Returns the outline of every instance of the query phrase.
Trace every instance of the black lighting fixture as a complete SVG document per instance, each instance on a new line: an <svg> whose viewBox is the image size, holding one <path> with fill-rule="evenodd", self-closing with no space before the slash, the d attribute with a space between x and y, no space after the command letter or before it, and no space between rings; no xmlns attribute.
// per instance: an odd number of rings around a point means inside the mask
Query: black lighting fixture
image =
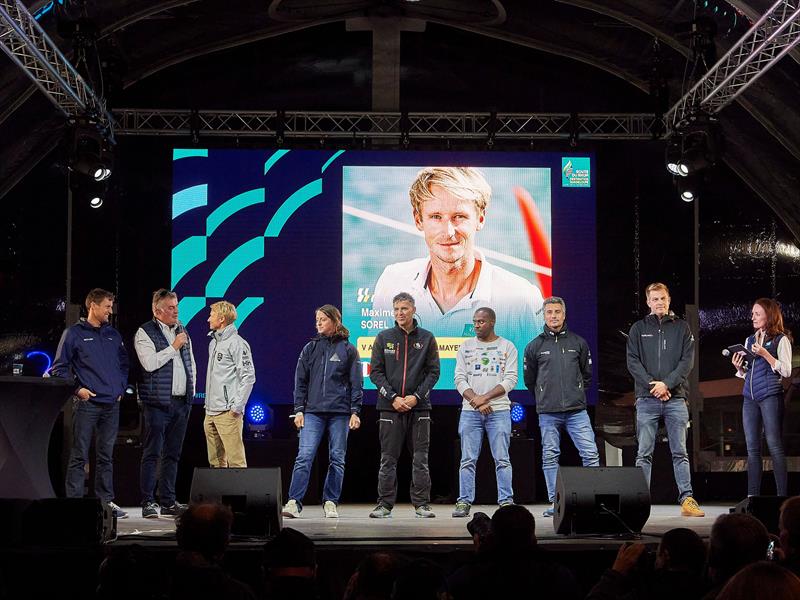
<svg viewBox="0 0 800 600"><path fill-rule="evenodd" d="M697 113L690 116L685 124L676 132L681 141L682 153L677 165L679 175L686 176L698 173L715 165L719 154L719 137L717 121L713 116L702 113Z"/></svg>
<svg viewBox="0 0 800 600"><path fill-rule="evenodd" d="M679 164L682 154L682 141L679 135L674 135L668 140L665 155L665 162L667 170L673 175L681 175Z"/></svg>
<svg viewBox="0 0 800 600"><path fill-rule="evenodd" d="M692 202L698 199L700 195L700 187L701 179L699 175L689 175L675 178L675 182L681 199L686 202Z"/></svg>
<svg viewBox="0 0 800 600"><path fill-rule="evenodd" d="M113 157L109 143L94 121L87 119L80 119L73 125L71 133L71 141L69 149L69 168L74 172L85 176L98 182L107 180L111 176L113 164Z"/></svg>

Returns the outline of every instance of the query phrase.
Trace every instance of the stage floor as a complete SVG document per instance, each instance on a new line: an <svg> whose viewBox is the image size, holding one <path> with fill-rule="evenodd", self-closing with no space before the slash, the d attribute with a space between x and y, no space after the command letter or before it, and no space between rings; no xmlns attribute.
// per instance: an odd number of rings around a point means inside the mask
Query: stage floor
<svg viewBox="0 0 800 600"><path fill-rule="evenodd" d="M432 505L437 517L432 519L420 519L415 517L412 506L408 504L397 504L390 519L372 519L367 516L375 505L359 504L339 505L339 519L325 519L320 505L305 506L301 518L283 520L283 527L291 527L305 533L319 546L356 545L432 546L461 547L469 546L472 542L466 528L469 518L452 518L453 505ZM705 539L709 536L712 524L719 515L727 513L735 503L702 506L707 516L700 518L680 517L680 507L676 505L656 505L651 507L650 517L642 531L642 542L655 543L668 530L679 527L688 527ZM175 524L173 518L143 519L140 507L126 507L129 517L118 521L118 542L160 542L174 543ZM556 549L580 546L594 546L621 543L618 539L601 536L562 536L554 532L552 519L543 517L542 512L548 505L526 505L535 516L537 537L541 543ZM498 506L492 505L473 505L471 514L481 511L491 516Z"/></svg>

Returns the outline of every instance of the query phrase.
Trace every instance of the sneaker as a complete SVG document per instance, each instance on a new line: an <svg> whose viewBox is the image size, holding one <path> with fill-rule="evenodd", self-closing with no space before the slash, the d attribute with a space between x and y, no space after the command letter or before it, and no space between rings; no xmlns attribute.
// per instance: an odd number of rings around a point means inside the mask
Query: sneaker
<svg viewBox="0 0 800 600"><path fill-rule="evenodd" d="M107 504L109 509L112 511L113 516L119 519L123 519L128 518L128 514L112 501L109 501Z"/></svg>
<svg viewBox="0 0 800 600"><path fill-rule="evenodd" d="M551 506L544 510L542 514L545 517L553 517L555 513L554 505L551 505Z"/></svg>
<svg viewBox="0 0 800 600"><path fill-rule="evenodd" d="M415 513L417 518L434 518L435 515L431 508L428 504L423 504L415 508Z"/></svg>
<svg viewBox="0 0 800 600"><path fill-rule="evenodd" d="M153 502L148 502L142 506L142 517L150 519L159 517L159 507L157 503Z"/></svg>
<svg viewBox="0 0 800 600"><path fill-rule="evenodd" d="M369 517L372 518L390 518L391 516L392 509L389 508L381 504L379 504L370 512Z"/></svg>
<svg viewBox="0 0 800 600"><path fill-rule="evenodd" d="M704 517L705 514L700 507L693 497L689 496L684 499L681 504L681 515L688 517Z"/></svg>
<svg viewBox="0 0 800 600"><path fill-rule="evenodd" d="M454 509L452 513L452 517L457 518L461 518L466 517L470 514L471 505L466 502L457 502Z"/></svg>
<svg viewBox="0 0 800 600"><path fill-rule="evenodd" d="M283 508L282 513L283 516L289 518L299 518L301 510L297 503L297 501L293 499L290 499Z"/></svg>
<svg viewBox="0 0 800 600"><path fill-rule="evenodd" d="M514 504L513 500L506 500L504 501L499 503L499 507L501 508L507 506L511 506Z"/></svg>
<svg viewBox="0 0 800 600"><path fill-rule="evenodd" d="M336 504L331 501L324 501L323 508L324 514L326 518L337 518L339 517Z"/></svg>
<svg viewBox="0 0 800 600"><path fill-rule="evenodd" d="M170 516L175 517L179 516L188 509L188 505L177 502L175 502L170 506L161 506L161 516Z"/></svg>

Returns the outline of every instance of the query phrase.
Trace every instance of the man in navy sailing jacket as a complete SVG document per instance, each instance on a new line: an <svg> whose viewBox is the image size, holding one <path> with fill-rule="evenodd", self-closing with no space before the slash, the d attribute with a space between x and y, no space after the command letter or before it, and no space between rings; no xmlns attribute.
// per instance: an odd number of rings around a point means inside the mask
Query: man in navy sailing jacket
<svg viewBox="0 0 800 600"><path fill-rule="evenodd" d="M51 372L53 376L73 379L75 383L73 430L73 443L68 463L66 479L66 497L84 497L85 470L93 432L97 431L96 442L95 495L107 502L118 518L124 518L128 515L114 503L113 476L113 450L119 423L119 402L126 389L129 365L128 355L119 332L108 323L113 310L114 294L105 290L97 288L90 291L85 302L89 316L66 330L62 336Z"/></svg>

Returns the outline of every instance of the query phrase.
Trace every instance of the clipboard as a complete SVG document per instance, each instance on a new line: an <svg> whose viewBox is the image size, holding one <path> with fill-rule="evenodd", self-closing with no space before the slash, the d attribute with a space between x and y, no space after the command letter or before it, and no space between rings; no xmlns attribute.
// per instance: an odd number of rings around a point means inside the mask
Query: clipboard
<svg viewBox="0 0 800 600"><path fill-rule="evenodd" d="M756 357L756 355L741 344L735 344L727 347L728 350L732 355L736 353L741 352L745 354L744 359L752 362Z"/></svg>

